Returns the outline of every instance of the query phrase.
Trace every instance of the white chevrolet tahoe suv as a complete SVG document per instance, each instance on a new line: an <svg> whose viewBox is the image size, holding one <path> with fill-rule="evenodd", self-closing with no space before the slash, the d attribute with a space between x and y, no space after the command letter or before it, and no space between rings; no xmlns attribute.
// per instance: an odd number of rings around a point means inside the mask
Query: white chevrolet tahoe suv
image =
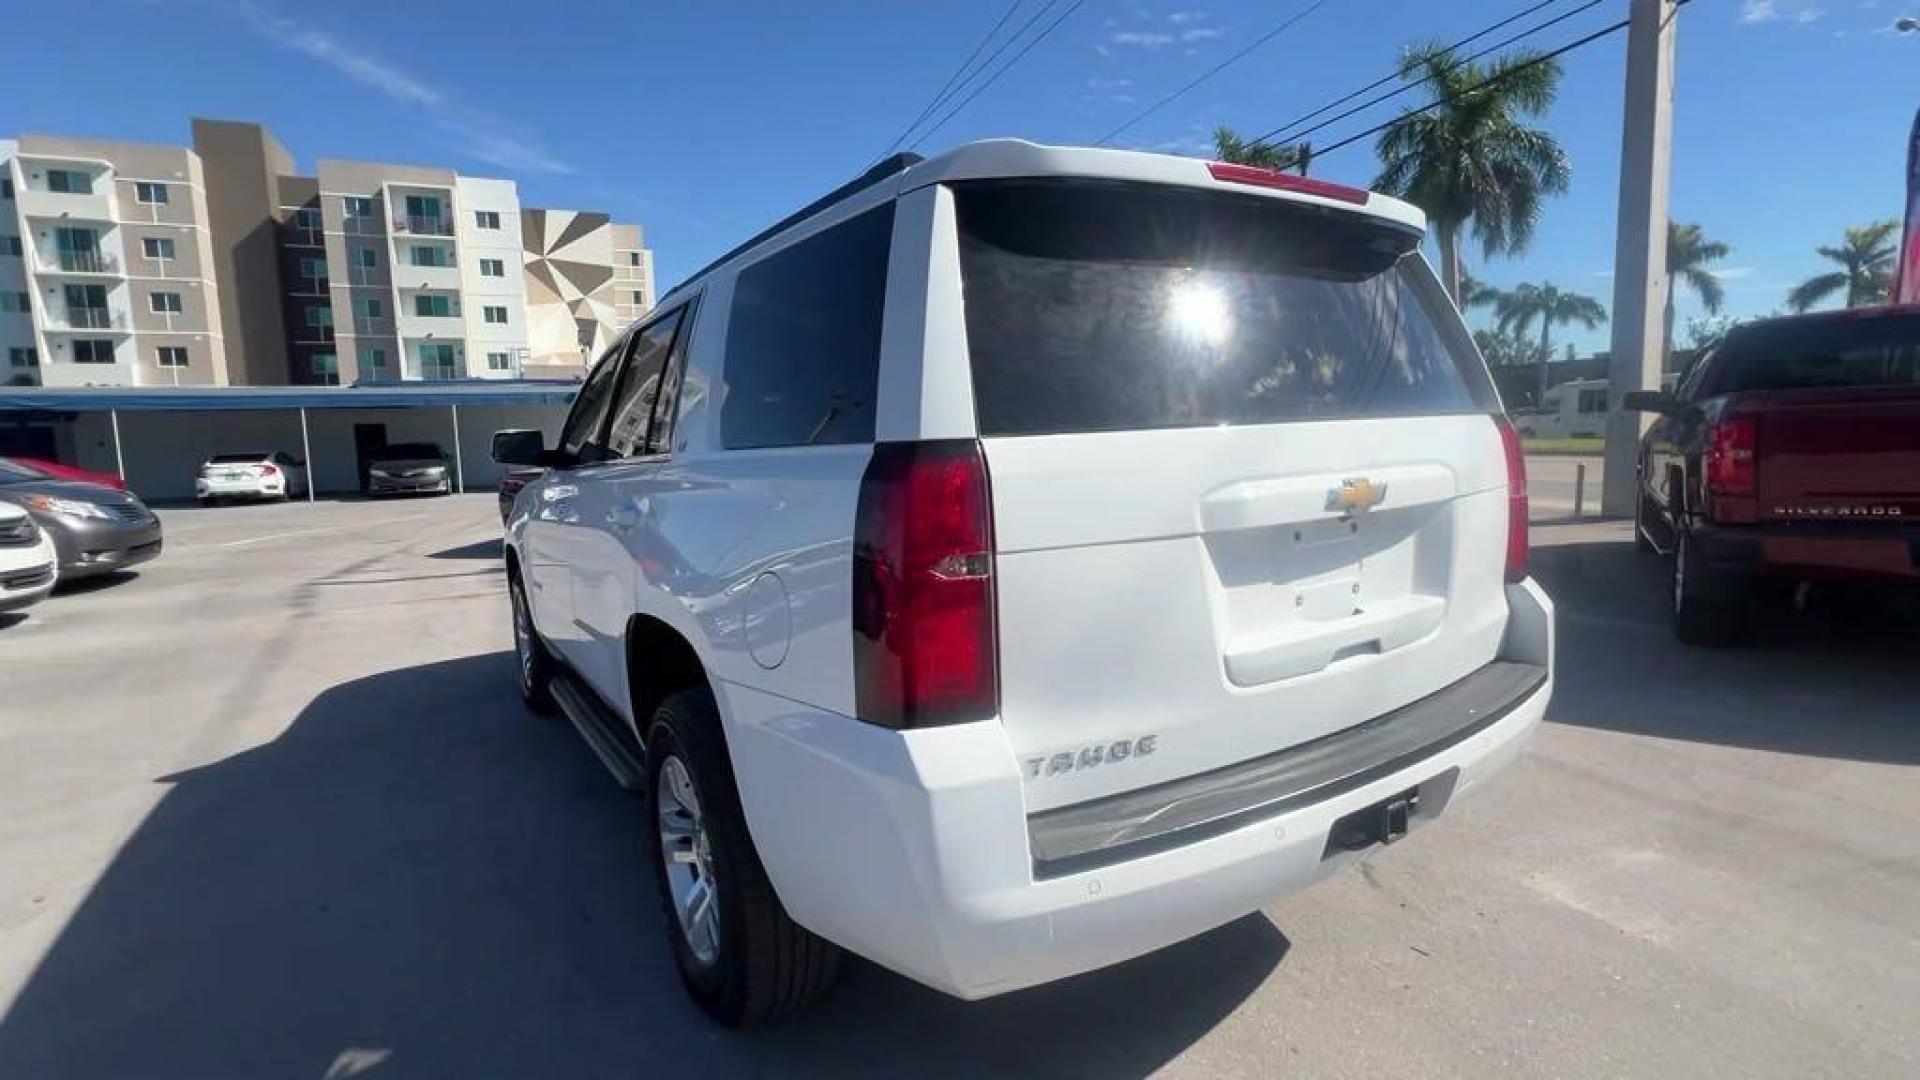
<svg viewBox="0 0 1920 1080"><path fill-rule="evenodd" d="M1527 512L1521 451L1469 336L1419 251L1424 217L1403 202L1311 179L1185 158L990 140L928 159L894 158L748 241L673 291L591 369L552 448L536 430L496 434L498 460L547 470L517 495L505 538L521 691L534 708L563 710L622 783L646 792L648 844L681 977L701 1006L727 1025L767 1021L825 992L843 948L952 995L977 999L1119 962L1233 920L1426 823L1515 755L1542 717L1552 687L1552 605L1526 572Z"/></svg>

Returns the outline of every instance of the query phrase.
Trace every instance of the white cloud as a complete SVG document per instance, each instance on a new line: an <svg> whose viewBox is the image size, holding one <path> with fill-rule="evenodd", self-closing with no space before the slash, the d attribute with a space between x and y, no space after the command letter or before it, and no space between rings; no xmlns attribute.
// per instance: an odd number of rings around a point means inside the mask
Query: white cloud
<svg viewBox="0 0 1920 1080"><path fill-rule="evenodd" d="M1750 25L1775 22L1812 23L1822 17L1824 13L1815 0L1742 0L1737 22Z"/></svg>
<svg viewBox="0 0 1920 1080"><path fill-rule="evenodd" d="M1183 25L1209 19L1207 12L1195 10L1183 10L1170 13L1167 17L1168 22L1175 25Z"/></svg>
<svg viewBox="0 0 1920 1080"><path fill-rule="evenodd" d="M1174 34L1155 31L1121 31L1110 35L1109 40L1112 44L1130 46L1135 46L1153 49L1172 43L1175 39Z"/></svg>
<svg viewBox="0 0 1920 1080"><path fill-rule="evenodd" d="M1099 91L1116 91L1125 89L1132 86L1132 79L1124 77L1089 77L1085 84L1088 89Z"/></svg>
<svg viewBox="0 0 1920 1080"><path fill-rule="evenodd" d="M1213 39L1224 36L1224 31L1217 28L1194 28L1183 31L1180 36L1181 41L1194 42Z"/></svg>
<svg viewBox="0 0 1920 1080"><path fill-rule="evenodd" d="M395 103L423 108L432 126L455 138L461 151L475 159L512 172L573 173L573 167L550 153L532 133L500 116L462 105L447 91L409 74L372 52L319 27L278 14L250 0L220 0L210 5L215 11L235 17L250 33L323 64L351 81L379 93Z"/></svg>
<svg viewBox="0 0 1920 1080"><path fill-rule="evenodd" d="M1722 281L1738 280L1750 277L1756 270L1751 266L1737 266L1707 270L1709 274L1716 279Z"/></svg>

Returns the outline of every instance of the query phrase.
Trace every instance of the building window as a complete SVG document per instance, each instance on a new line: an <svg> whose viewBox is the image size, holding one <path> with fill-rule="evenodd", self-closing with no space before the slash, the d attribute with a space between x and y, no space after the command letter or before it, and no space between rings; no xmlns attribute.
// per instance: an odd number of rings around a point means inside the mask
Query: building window
<svg viewBox="0 0 1920 1080"><path fill-rule="evenodd" d="M156 260L166 260L175 258L175 243L172 238L160 237L147 237L142 240L143 252L146 258Z"/></svg>
<svg viewBox="0 0 1920 1080"><path fill-rule="evenodd" d="M298 264L301 276L310 280L318 288L325 288L328 280L328 270L324 258L308 257L302 257Z"/></svg>
<svg viewBox="0 0 1920 1080"><path fill-rule="evenodd" d="M481 276L498 278L504 276L504 262L500 259L481 258L479 262L479 271Z"/></svg>
<svg viewBox="0 0 1920 1080"><path fill-rule="evenodd" d="M149 293L150 310L155 313L179 314L182 310L181 294L174 292L156 292Z"/></svg>
<svg viewBox="0 0 1920 1080"><path fill-rule="evenodd" d="M30 311L30 296L24 292L0 292L0 312L9 313L26 313Z"/></svg>
<svg viewBox="0 0 1920 1080"><path fill-rule="evenodd" d="M316 352L310 355L309 368L316 382L330 385L338 383L338 364L337 355L332 352Z"/></svg>
<svg viewBox="0 0 1920 1080"><path fill-rule="evenodd" d="M629 265L637 267L641 265L641 257L638 251L628 252L629 258Z"/></svg>
<svg viewBox="0 0 1920 1080"><path fill-rule="evenodd" d="M423 379L451 379L459 377L459 362L453 344L444 342L422 342L419 347L420 374Z"/></svg>
<svg viewBox="0 0 1920 1080"><path fill-rule="evenodd" d="M414 298L415 315L421 317L454 317L452 297L443 295L417 294Z"/></svg>
<svg viewBox="0 0 1920 1080"><path fill-rule="evenodd" d="M384 314L384 308L379 298L375 297L357 297L352 300L355 317L363 319L375 319L382 318Z"/></svg>
<svg viewBox="0 0 1920 1080"><path fill-rule="evenodd" d="M352 218L367 218L376 216L376 205L374 199L360 196L345 196L343 200L343 211L346 216Z"/></svg>
<svg viewBox="0 0 1920 1080"><path fill-rule="evenodd" d="M7 255L14 257L23 257L23 248L21 238L17 236L6 236L4 240L4 249Z"/></svg>
<svg viewBox="0 0 1920 1080"><path fill-rule="evenodd" d="M476 227L480 229L497 230L501 227L499 213L495 211L480 210L475 212Z"/></svg>
<svg viewBox="0 0 1920 1080"><path fill-rule="evenodd" d="M135 189L136 201L142 204L167 204L169 200L169 194L167 184L153 182L135 182Z"/></svg>
<svg viewBox="0 0 1920 1080"><path fill-rule="evenodd" d="M13 182L10 176L0 177L0 200L5 200L10 201L15 198Z"/></svg>
<svg viewBox="0 0 1920 1080"><path fill-rule="evenodd" d="M378 256L376 250L371 248L361 248L356 251L356 259L359 266L366 269L372 269L378 267Z"/></svg>
<svg viewBox="0 0 1920 1080"><path fill-rule="evenodd" d="M305 308L304 317L307 326L317 329L324 329L331 328L334 324L330 305L313 305Z"/></svg>
<svg viewBox="0 0 1920 1080"><path fill-rule="evenodd" d="M324 221L321 211L318 207L306 206L295 210L295 222L300 229L308 231L319 231L323 229Z"/></svg>
<svg viewBox="0 0 1920 1080"><path fill-rule="evenodd" d="M184 368L189 366L188 352L185 346L158 346L157 351L157 366L161 368Z"/></svg>
<svg viewBox="0 0 1920 1080"><path fill-rule="evenodd" d="M486 306L482 308L485 323L505 325L508 321L507 307L503 306Z"/></svg>
<svg viewBox="0 0 1920 1080"><path fill-rule="evenodd" d="M359 361L361 369L377 373L386 367L386 350L381 347L362 345L359 350Z"/></svg>
<svg viewBox="0 0 1920 1080"><path fill-rule="evenodd" d="M111 340L97 339L77 339L72 343L73 353L73 362L77 364L111 364L115 362L114 344Z"/></svg>
<svg viewBox="0 0 1920 1080"><path fill-rule="evenodd" d="M92 193L91 177L87 173L74 170L50 169L45 173L49 192L88 194Z"/></svg>
<svg viewBox="0 0 1920 1080"><path fill-rule="evenodd" d="M491 371L511 371L511 358L508 352L491 351L486 354L487 368Z"/></svg>
<svg viewBox="0 0 1920 1080"><path fill-rule="evenodd" d="M635 291L631 293L631 303L635 305L645 305L644 293L640 291Z"/></svg>
<svg viewBox="0 0 1920 1080"><path fill-rule="evenodd" d="M417 267L445 267L449 265L448 255L444 248L434 245L411 245L409 253L410 264Z"/></svg>
<svg viewBox="0 0 1920 1080"><path fill-rule="evenodd" d="M8 350L10 366L14 368L38 368L37 350L30 347L13 347Z"/></svg>

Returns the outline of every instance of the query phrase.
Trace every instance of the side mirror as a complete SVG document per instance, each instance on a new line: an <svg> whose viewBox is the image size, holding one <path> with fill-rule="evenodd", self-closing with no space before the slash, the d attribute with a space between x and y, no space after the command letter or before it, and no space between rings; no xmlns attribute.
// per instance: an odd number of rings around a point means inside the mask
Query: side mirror
<svg viewBox="0 0 1920 1080"><path fill-rule="evenodd" d="M495 432L492 444L492 459L501 464L533 467L549 464L542 432L536 429L514 429Z"/></svg>
<svg viewBox="0 0 1920 1080"><path fill-rule="evenodd" d="M1670 393L1663 391L1632 391L1623 396L1620 407L1625 411L1654 413L1665 416L1674 415L1681 411L1681 406Z"/></svg>

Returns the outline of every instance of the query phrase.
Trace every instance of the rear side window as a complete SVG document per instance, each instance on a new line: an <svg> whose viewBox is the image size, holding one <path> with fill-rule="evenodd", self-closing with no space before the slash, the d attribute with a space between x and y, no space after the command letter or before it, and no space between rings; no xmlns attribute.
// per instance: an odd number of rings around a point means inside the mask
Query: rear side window
<svg viewBox="0 0 1920 1080"><path fill-rule="evenodd" d="M873 439L881 329L894 209L890 202L808 238L740 272L728 324L724 364L725 396L720 418L723 443L728 449L867 442Z"/></svg>
<svg viewBox="0 0 1920 1080"><path fill-rule="evenodd" d="M1703 390L1708 396L1745 391L1862 387L1920 383L1920 314L1853 318L1821 318L1793 323L1760 324L1732 332L1713 354Z"/></svg>
<svg viewBox="0 0 1920 1080"><path fill-rule="evenodd" d="M1402 266L1419 241L1414 231L1354 214L1291 205L1267 198L1098 181L1011 181L956 185L965 311L980 433L995 436L1272 423L1282 421L1486 412L1496 408L1490 382L1476 357L1451 346L1439 323L1457 316L1426 298Z"/></svg>
<svg viewBox="0 0 1920 1080"><path fill-rule="evenodd" d="M618 399L614 403L607 444L610 454L615 457L628 457L649 452L648 435L667 370L667 358L683 313L676 311L637 332L635 336L632 354L627 362Z"/></svg>

